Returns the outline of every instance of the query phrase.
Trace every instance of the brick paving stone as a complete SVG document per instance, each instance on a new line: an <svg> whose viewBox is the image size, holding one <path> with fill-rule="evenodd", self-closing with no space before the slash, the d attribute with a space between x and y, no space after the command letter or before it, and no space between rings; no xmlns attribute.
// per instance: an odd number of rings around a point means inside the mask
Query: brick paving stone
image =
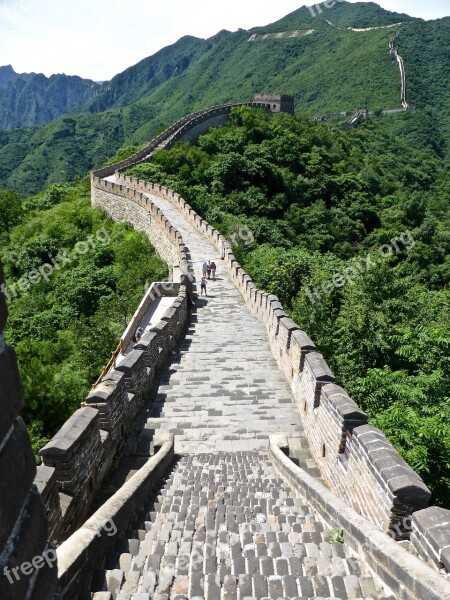
<svg viewBox="0 0 450 600"><path fill-rule="evenodd" d="M274 470L264 450L185 455L178 459L159 493L154 511L151 502L142 513L142 528L137 521L134 531L146 533L144 541L132 536L118 542L111 560L117 560L117 568L105 572L106 590L116 600L132 600L132 595L148 595L152 599L168 600L200 598L204 600L252 600L312 599L333 597L344 599L377 598L377 588L362 562L348 553L344 544L314 543L309 537L300 543L301 535L313 536L323 529L321 520L307 504L296 496ZM208 529L207 521L212 510L225 516L218 527ZM165 507L175 505L175 498L184 506L182 519L177 511L163 512ZM302 532L303 523L308 523L315 532ZM287 529L281 532L280 521Z"/></svg>

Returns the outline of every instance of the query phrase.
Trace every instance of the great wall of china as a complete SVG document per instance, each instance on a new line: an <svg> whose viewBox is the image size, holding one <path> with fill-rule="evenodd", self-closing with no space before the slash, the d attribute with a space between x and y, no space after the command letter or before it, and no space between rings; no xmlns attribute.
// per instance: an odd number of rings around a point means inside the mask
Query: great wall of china
<svg viewBox="0 0 450 600"><path fill-rule="evenodd" d="M313 342L288 316L276 297L258 289L236 259L230 244L171 189L126 176L123 171L182 139L195 140L200 134L225 121L234 105L224 105L196 113L179 121L132 158L92 173L92 203L114 219L125 221L146 235L169 267L172 281L158 283L137 312L132 329L149 310L155 313L140 341L130 349L125 335L122 351L80 408L41 452L43 464L36 469L28 437L19 414L23 401L15 355L0 333L0 536L0 596L2 600L92 599L97 600L236 600L264 598L450 600L450 511L428 506L431 494L419 476L405 463L380 430L368 425L366 416L339 385ZM196 284L204 259L215 259L220 274L207 299L197 297ZM100 502L108 473L121 459L130 466L121 486ZM249 105L280 110L283 99L267 98ZM4 299L0 297L0 332L4 330L7 315ZM57 569L49 543L57 547Z"/></svg>

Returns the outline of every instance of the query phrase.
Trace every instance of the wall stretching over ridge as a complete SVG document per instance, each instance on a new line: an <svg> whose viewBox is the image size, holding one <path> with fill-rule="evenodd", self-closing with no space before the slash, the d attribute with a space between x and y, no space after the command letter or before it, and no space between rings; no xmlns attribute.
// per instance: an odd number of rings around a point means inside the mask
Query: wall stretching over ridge
<svg viewBox="0 0 450 600"><path fill-rule="evenodd" d="M114 175L116 171L121 170L141 162L145 162L150 159L153 152L163 148L168 148L176 142L189 137L192 141L192 131L203 123L203 127L198 129L198 133L206 132L218 117L225 116L225 119L219 119L218 124L222 124L233 108L241 106L248 106L263 107L259 104L235 104L221 105L203 110L184 117L155 138L144 148L129 158L120 162L92 172L93 177L102 179L109 176Z"/></svg>
<svg viewBox="0 0 450 600"><path fill-rule="evenodd" d="M36 473L36 467L30 440L23 421L18 415L23 406L23 393L15 353L12 347L5 344L3 332L6 324L7 312L4 296L0 294L0 599L5 600L22 600L27 597L36 600L46 600L51 599L56 588L57 571L55 562L51 560L45 561L45 555L50 559L56 557L47 542L48 536L46 511L33 480ZM4 283L3 272L0 264L0 285Z"/></svg>
<svg viewBox="0 0 450 600"><path fill-rule="evenodd" d="M133 192L140 194L153 194L170 200L205 237L209 239L222 255L232 280L241 293L250 311L265 324L273 354L291 386L292 392L297 402L311 450L325 481L332 491L363 516L396 539L408 539L411 529L411 515L417 512L418 517L413 519L411 541L422 557L439 568L448 568L448 549L450 545L450 510L436 516L434 508L427 509L431 494L422 480L399 455L381 431L369 425L367 417L342 388L335 384L335 379L324 359L308 336L288 317L277 297L257 289L250 277L238 263L227 240L196 213L180 195L164 187L126 176L122 172L128 167L151 159L151 153L158 148L170 146L198 124L199 114L207 122L207 115L220 113L221 107L215 107L209 111L203 111L182 120L183 135L177 130L175 125L149 145L144 156L142 152L104 170L94 172L92 179L92 195L94 205L98 205L98 190L108 191L102 202L107 211L115 210L116 196L131 199L135 206L150 200L140 195L132 196ZM114 174L115 184L101 179ZM440 537L436 535L437 525L445 525L440 530ZM222 109L228 113L233 105L228 105Z"/></svg>

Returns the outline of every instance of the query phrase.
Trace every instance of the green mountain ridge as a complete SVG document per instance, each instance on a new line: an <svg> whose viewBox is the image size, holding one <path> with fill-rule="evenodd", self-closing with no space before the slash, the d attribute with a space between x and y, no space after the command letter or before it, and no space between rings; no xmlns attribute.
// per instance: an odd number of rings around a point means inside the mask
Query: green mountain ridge
<svg viewBox="0 0 450 600"><path fill-rule="evenodd" d="M154 55L141 61L117 75L110 81L102 85L95 95L84 107L88 112L100 112L113 107L126 106L138 100L169 79L176 76L182 72L201 54L208 42L191 36L185 36L176 43L159 51Z"/></svg>
<svg viewBox="0 0 450 600"><path fill-rule="evenodd" d="M389 11L372 2L361 2L355 3L341 2L329 9L320 4L309 7L303 6L274 23L270 25L252 29L251 33L262 31L266 33L305 27L329 29L328 21L332 22L335 27L355 27L359 28L389 25L399 22L414 21L423 21L405 14Z"/></svg>
<svg viewBox="0 0 450 600"><path fill-rule="evenodd" d="M367 107L374 111L385 108L400 108L400 74L397 62L389 50L389 41L399 29L396 43L405 62L408 102L418 107L414 114L385 117L386 126L442 156L447 155L450 138L450 128L448 124L450 18L433 21L424 21L384 10L375 4L341 2L315 17L304 7L268 26L234 32L222 31L206 41L186 35L174 44L131 67L101 86L79 114L62 117L43 127L0 131L0 186L15 190L24 195L36 192L49 183L69 180L99 166L123 146L144 144L155 134L189 112L225 102L250 102L255 92L275 92L295 94L297 110L315 116ZM300 30L315 29L312 34L299 37L269 38L249 41L254 34ZM374 27L372 31L354 32L348 27ZM402 22L399 28L381 28Z"/></svg>
<svg viewBox="0 0 450 600"><path fill-rule="evenodd" d="M64 74L58 74L47 77L43 74L29 73L17 74L9 64L8 66L0 67L0 129L11 129L33 125L39 125L47 123L61 116L79 109L92 97L99 86L93 81L76 76L68 76Z"/></svg>

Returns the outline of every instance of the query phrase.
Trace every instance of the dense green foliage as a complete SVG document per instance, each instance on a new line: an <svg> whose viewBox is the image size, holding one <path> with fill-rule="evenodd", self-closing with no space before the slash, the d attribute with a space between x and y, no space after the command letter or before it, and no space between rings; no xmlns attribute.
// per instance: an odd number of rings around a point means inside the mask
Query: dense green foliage
<svg viewBox="0 0 450 600"><path fill-rule="evenodd" d="M6 333L7 341L16 347L25 393L26 406L22 414L28 424L35 449L39 448L79 406L110 356L150 282L165 279L166 267L154 253L145 237L123 224L110 221L101 212L90 207L88 180L75 185L55 184L36 197L27 198L14 213L9 231L1 227L0 258L5 270L9 316ZM9 218L10 211L4 211L3 199L7 196L3 191L0 195L0 218ZM18 208L12 196L11 207ZM58 266L52 269L52 257ZM65 261L65 251L70 262Z"/></svg>
<svg viewBox="0 0 450 600"><path fill-rule="evenodd" d="M277 295L295 320L311 336L332 367L338 380L369 415L371 424L379 426L433 490L436 502L448 505L450 485L450 375L449 346L450 319L448 286L450 279L449 244L449 173L432 150L419 150L382 130L382 120L372 119L358 129L343 131L331 123L316 123L306 118L280 115L272 119L264 112L251 109L236 109L228 125L205 134L194 147L185 142L156 155L153 162L130 169L130 174L169 186L184 196L199 213L236 243L235 254L259 286Z"/></svg>
<svg viewBox="0 0 450 600"><path fill-rule="evenodd" d="M104 163L120 146L145 143L158 131L192 111L225 102L250 102L256 92L281 92L295 95L297 108L311 115L320 115L353 110L365 106L373 110L400 107L400 77L398 65L388 50L389 41L398 27L361 32L349 31L348 27L376 27L401 23L398 43L406 64L408 83L408 101L420 107L420 114L402 115L425 140L430 123L435 132L435 142L446 154L450 137L447 118L449 102L448 52L450 19L428 22L383 10L375 4L340 2L313 18L307 8L302 8L276 23L248 31L222 32L207 40L186 37L130 68L103 85L82 114L61 118L43 127L0 132L0 187L11 189L23 195L33 193L56 181L69 181ZM253 34L299 30L305 32L314 29L313 34L290 37L249 40ZM385 117L398 128L402 129L404 123L399 117Z"/></svg>
<svg viewBox="0 0 450 600"><path fill-rule="evenodd" d="M47 77L42 74L16 74L11 66L0 67L0 129L9 129L44 124L58 117L78 109L94 96L99 87L94 81L83 79L79 77L60 74Z"/></svg>

